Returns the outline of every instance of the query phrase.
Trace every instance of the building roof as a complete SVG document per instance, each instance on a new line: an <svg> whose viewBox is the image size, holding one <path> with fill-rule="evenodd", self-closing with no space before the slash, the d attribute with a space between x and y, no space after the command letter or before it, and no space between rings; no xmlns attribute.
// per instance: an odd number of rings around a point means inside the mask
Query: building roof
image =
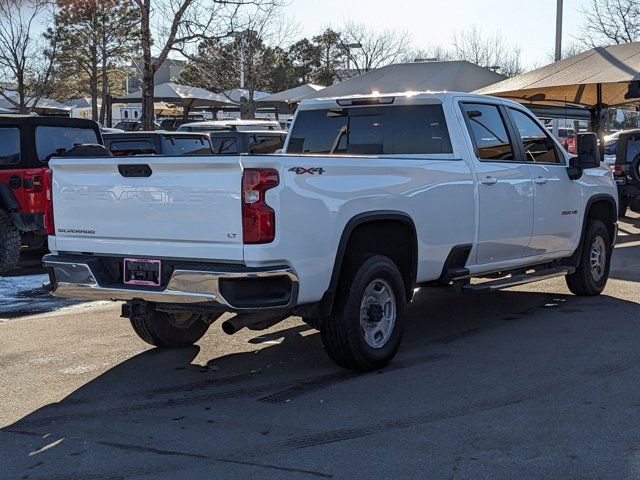
<svg viewBox="0 0 640 480"><path fill-rule="evenodd" d="M466 61L452 61L446 62L407 63L390 65L371 71L328 87L305 97L309 98L330 97L368 94L374 92L378 92L382 94L403 91L451 91L470 92L505 79L505 77L491 70L476 65Z"/></svg>
<svg viewBox="0 0 640 480"><path fill-rule="evenodd" d="M625 98L630 82L640 80L640 42L637 42L591 49L574 56L480 89L476 92L514 99L524 103L529 102L540 104L558 104L567 103L586 106L595 106L597 102L597 84L602 85L602 103L611 106L640 101L638 98Z"/></svg>

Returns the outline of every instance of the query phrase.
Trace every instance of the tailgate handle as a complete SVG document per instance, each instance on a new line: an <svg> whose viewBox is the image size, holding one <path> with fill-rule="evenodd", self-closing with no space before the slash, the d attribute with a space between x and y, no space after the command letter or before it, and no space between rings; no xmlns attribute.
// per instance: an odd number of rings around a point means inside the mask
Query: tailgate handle
<svg viewBox="0 0 640 480"><path fill-rule="evenodd" d="M152 173L151 168L146 164L122 164L118 165L118 169L121 175L125 177L150 177Z"/></svg>

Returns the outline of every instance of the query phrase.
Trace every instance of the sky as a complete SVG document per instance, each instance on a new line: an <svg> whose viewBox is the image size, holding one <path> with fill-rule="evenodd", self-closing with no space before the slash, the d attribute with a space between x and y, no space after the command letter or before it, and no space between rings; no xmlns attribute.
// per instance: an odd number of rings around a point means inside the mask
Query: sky
<svg viewBox="0 0 640 480"><path fill-rule="evenodd" d="M287 13L295 18L300 26L300 36L311 37L330 25L338 28L346 19L363 23L371 28L408 30L415 47L425 49L430 45L448 46L453 32L468 29L475 25L487 36L500 32L506 40L521 48L522 64L529 69L548 64L555 47L555 28L556 0L396 0L392 2L388 0L291 0ZM587 0L564 0L563 45L570 44L579 33L584 20L580 10Z"/></svg>

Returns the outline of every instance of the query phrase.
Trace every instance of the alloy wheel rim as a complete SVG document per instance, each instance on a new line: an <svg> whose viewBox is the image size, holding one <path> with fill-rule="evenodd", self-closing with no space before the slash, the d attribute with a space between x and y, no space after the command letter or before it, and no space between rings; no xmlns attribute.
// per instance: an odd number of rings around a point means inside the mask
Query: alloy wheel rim
<svg viewBox="0 0 640 480"><path fill-rule="evenodd" d="M590 263L591 275L594 281L598 282L603 278L607 261L606 254L606 248L604 240L601 236L596 236L592 243L590 251Z"/></svg>
<svg viewBox="0 0 640 480"><path fill-rule="evenodd" d="M381 348L387 343L392 334L395 325L397 308L394 291L391 286L386 280L378 278L370 282L363 294L360 309L360 324L363 337L368 346L376 349Z"/></svg>

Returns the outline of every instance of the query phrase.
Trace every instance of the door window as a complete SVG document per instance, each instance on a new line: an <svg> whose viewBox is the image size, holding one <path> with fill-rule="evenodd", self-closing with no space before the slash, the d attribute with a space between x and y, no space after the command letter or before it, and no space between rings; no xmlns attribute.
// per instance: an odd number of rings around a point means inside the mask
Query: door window
<svg viewBox="0 0 640 480"><path fill-rule="evenodd" d="M14 165L20 163L20 131L16 128L0 128L0 166L9 165Z"/></svg>
<svg viewBox="0 0 640 480"><path fill-rule="evenodd" d="M555 147L555 143L543 128L529 116L523 112L519 110L511 108L510 110L515 126L522 141L527 160L539 163L561 163L561 161Z"/></svg>
<svg viewBox="0 0 640 480"><path fill-rule="evenodd" d="M476 147L478 159L486 160L509 161L515 160L513 148L508 134L506 126L499 109L496 105L473 103L466 103L461 105L467 120L467 126L471 137Z"/></svg>

